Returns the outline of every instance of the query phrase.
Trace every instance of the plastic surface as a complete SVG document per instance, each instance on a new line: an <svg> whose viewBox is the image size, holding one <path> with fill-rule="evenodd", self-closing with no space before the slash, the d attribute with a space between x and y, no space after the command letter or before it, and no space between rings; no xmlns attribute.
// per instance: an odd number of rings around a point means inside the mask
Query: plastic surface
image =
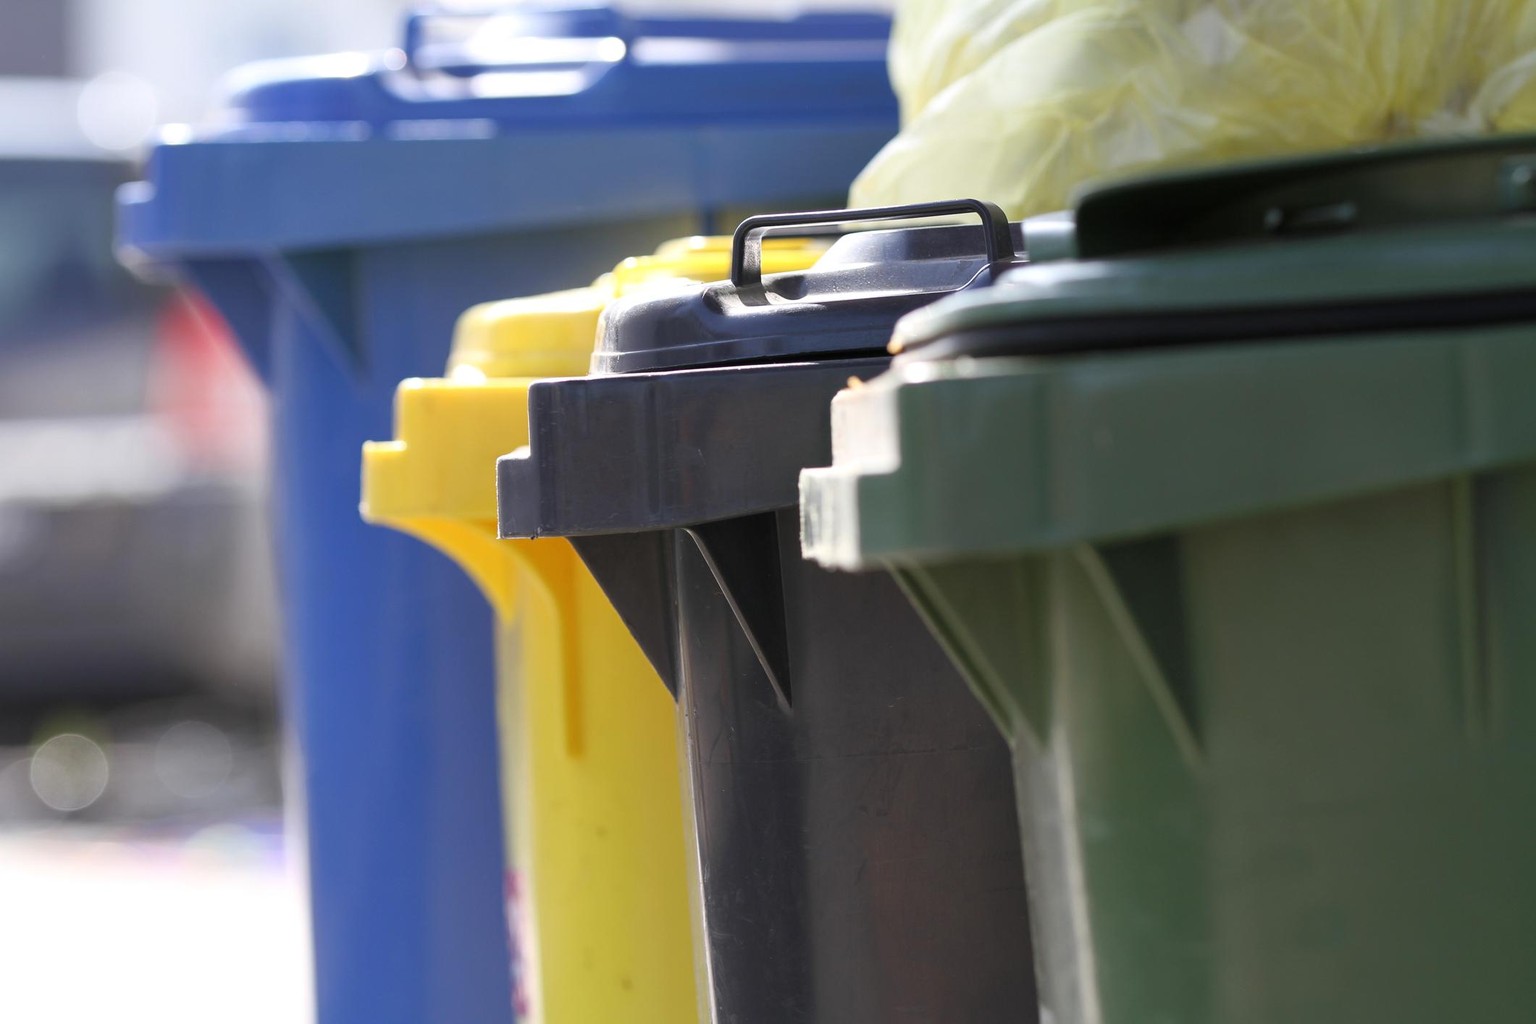
<svg viewBox="0 0 1536 1024"><path fill-rule="evenodd" d="M520 1018L532 1022L628 1021L667 1024L698 1018L674 706L592 577L564 540L497 542L494 462L498 455L527 441L526 391L537 377L580 374L589 360L601 306L621 293L666 288L690 277L711 279L729 271L729 249L725 239L693 238L670 242L653 255L628 259L588 289L484 304L461 317L446 379L405 381L396 394L397 440L364 446L363 518L401 529L440 548L476 581L496 612L501 635L498 696L503 791L506 803L509 902L517 928ZM788 267L812 263L820 246L780 244L768 252L775 265Z"/></svg>
<svg viewBox="0 0 1536 1024"><path fill-rule="evenodd" d="M851 356L883 353L893 323L899 316L947 293L983 284L1020 256L1026 233L1021 225L1009 227L996 208L970 199L932 206L777 215L743 221L733 241L732 280L715 283L681 294L640 297L617 303L607 312L592 363L593 373L624 373L817 356ZM814 230L865 220L893 220L963 211L984 216L984 227L943 226L859 232L838 239L812 270L762 277L757 234L768 228Z"/></svg>
<svg viewBox="0 0 1536 1024"><path fill-rule="evenodd" d="M801 476L804 549L824 565L891 568L1013 743L1045 1004L1059 1023L1192 1022L1520 1020L1536 992L1522 954L1536 939L1536 890L1523 866L1536 849L1536 750L1522 714L1536 650L1520 623L1536 612L1536 422L1526 398L1536 380L1536 320L1423 329L1390 325L1346 339L1321 332L1268 342L1041 358L904 359L890 374L835 399L833 465ZM1407 251L1440 262L1435 231L1362 231L1358 274L1370 275L1369 241L1383 260ZM1265 272L1285 245L1226 246L1211 257ZM1503 247L1522 217L1484 222L1489 245ZM1447 200L1470 194L1450 177L1437 183Z"/></svg>
<svg viewBox="0 0 1536 1024"><path fill-rule="evenodd" d="M903 112L903 129L854 183L852 203L872 206L974 193L1000 202L1014 218L1060 208L1083 182L1134 171L1293 153L1402 138L1536 129L1536 10L1522 0L1469 4L1443 0L1406 9L1382 0L1301 0L1289 3L1240 3L1235 0L901 0L893 35L891 68Z"/></svg>
<svg viewBox="0 0 1536 1024"><path fill-rule="evenodd" d="M885 1022L905 1016L927 1020L1031 1020L1036 1003L1006 749L889 579L838 577L798 558L793 506L797 473L828 456L827 400L851 377L867 378L887 366L886 358L804 358L785 363L625 374L540 382L529 389L529 446L497 463L503 536L567 536L679 701L687 745L704 942L706 997L714 1020L744 1022ZM701 308L698 290L614 307L604 321L604 343L624 349L627 309L670 305L685 318ZM982 267L980 234L962 229L910 229L903 244L927 250L933 239L972 245L969 276ZM852 312L808 317L798 337L803 353L839 353L836 342L817 336L818 324L834 331ZM821 275L839 276L838 244L811 272L768 279L769 288L795 275L814 293ZM906 307L922 299L931 271L917 267ZM676 331L677 359L689 363L693 349L687 329ZM897 241L882 232L851 241L883 248ZM888 295L901 292L900 267L885 282Z"/></svg>
<svg viewBox="0 0 1536 1024"><path fill-rule="evenodd" d="M144 180L120 194L120 244L129 258L172 265L216 303L272 392L275 526L284 613L288 699L302 747L320 1024L506 1020L511 1016L502 893L502 832L495 735L493 622L483 598L461 571L417 540L366 526L357 516L358 450L367 439L390 436L393 390L400 379L441 374L456 316L477 302L554 290L592 279L623 257L743 211L836 203L855 171L893 130L893 101L874 111L823 117L811 103L764 115L577 120L560 125L519 121L517 98L495 114L445 103L441 117L392 121L388 131L357 123L291 121L172 133L150 154ZM882 80L884 69L857 46L850 61Z"/></svg>

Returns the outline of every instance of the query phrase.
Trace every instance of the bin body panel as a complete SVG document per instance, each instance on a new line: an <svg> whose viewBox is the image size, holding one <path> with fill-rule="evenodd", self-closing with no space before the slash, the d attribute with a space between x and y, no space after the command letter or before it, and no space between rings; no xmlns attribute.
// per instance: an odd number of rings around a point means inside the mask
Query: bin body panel
<svg viewBox="0 0 1536 1024"><path fill-rule="evenodd" d="M623 1020L664 1024L698 1019L687 873L676 708L601 591L564 541L539 541L536 564L504 550L531 544L494 541L494 523L484 523L487 552L514 561L515 610L500 629L499 721L504 743L501 777L511 811L508 840L514 863L509 881L509 915L523 951L519 972L520 1008L543 1021ZM642 928L649 941L634 941Z"/></svg>
<svg viewBox="0 0 1536 1024"><path fill-rule="evenodd" d="M1526 954L1536 943L1536 892L1525 870L1536 850L1536 741L1526 717L1536 646L1522 626L1536 611L1536 462L1075 553L1019 557L1012 569L1042 580L1049 645L1043 661L1050 713L1044 723L1012 725L1048 1001L1068 1020L1433 1021L1460 1014L1486 1021L1516 1021L1536 996ZM996 586L997 561L902 570L927 611L952 638L975 627L952 611L957 595ZM1147 669L1146 650L1182 651L1183 692L1173 699ZM1183 610L1171 634L1140 606L1150 599ZM1041 635L1041 622L1019 621L1014 636ZM1080 874L1081 903L1067 906L1073 874ZM995 660L994 650L960 648L977 660Z"/></svg>
<svg viewBox="0 0 1536 1024"><path fill-rule="evenodd" d="M849 377L877 374L884 360L852 359L609 375L537 382L529 389L529 446L498 461L501 533L571 536L574 545L679 701L687 744L711 1011L718 1022L792 1022L1034 1019L1035 995L1024 879L1006 745L890 579L831 574L801 560L792 504L796 472L830 453L825 405Z"/></svg>
<svg viewBox="0 0 1536 1024"><path fill-rule="evenodd" d="M764 671L706 559L691 538L679 534L674 544L680 656L678 688L688 747L713 999L719 1021L880 1022L903 1019L973 1021L1027 1019L1034 1013L1024 894L1006 747L889 578L834 575L798 560L794 513L774 513L778 530L766 538L781 561L789 675L789 703Z"/></svg>

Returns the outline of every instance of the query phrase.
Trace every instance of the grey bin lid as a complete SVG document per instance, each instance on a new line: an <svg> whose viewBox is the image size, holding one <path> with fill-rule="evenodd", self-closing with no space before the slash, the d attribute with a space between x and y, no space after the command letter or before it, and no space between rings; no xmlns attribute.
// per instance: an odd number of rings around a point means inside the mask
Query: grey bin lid
<svg viewBox="0 0 1536 1024"><path fill-rule="evenodd" d="M592 363L592 372L605 374L876 355L886 352L893 325L901 316L946 294L989 284L999 269L1020 262L1026 239L1022 225L1009 225L1000 209L986 202L964 200L882 209L778 215L750 218L737 230L731 280L614 302L604 314ZM925 226L855 232L841 236L813 268L764 278L755 270L763 232L810 234L852 222L886 220L969 214L982 218L981 226Z"/></svg>
<svg viewBox="0 0 1536 1024"><path fill-rule="evenodd" d="M538 381L528 391L529 444L498 462L499 529L503 537L577 537L673 528L792 507L799 470L829 458L828 402L849 379L874 377L890 364L886 348L895 319L945 293L991 281L996 269L1016 264L1020 233L994 205L971 200L893 208L765 216L744 221L734 238L731 280L609 306L592 376ZM804 273L760 277L762 232L960 214L978 216L982 227L931 226L860 233L838 240L818 264ZM1064 231L1058 226L1052 242L1061 249Z"/></svg>

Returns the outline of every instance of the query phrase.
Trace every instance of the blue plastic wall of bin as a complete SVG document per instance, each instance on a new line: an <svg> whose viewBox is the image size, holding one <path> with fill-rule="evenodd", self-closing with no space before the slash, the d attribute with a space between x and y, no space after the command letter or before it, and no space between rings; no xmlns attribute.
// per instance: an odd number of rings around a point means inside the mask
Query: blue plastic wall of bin
<svg viewBox="0 0 1536 1024"><path fill-rule="evenodd" d="M621 21L618 35L582 27L577 38L608 40L604 60L555 69L570 92L556 96L548 67L509 62L477 76L439 49L430 70L397 55L348 55L258 68L243 75L218 129L169 136L150 154L145 179L120 194L120 240L126 259L173 266L211 298L231 324L273 395L274 509L284 612L287 695L301 741L320 1024L506 1021L511 1017L502 891L490 614L470 583L448 560L400 534L363 525L356 514L360 444L390 435L392 392L401 378L442 372L455 316L474 302L577 285L669 236L713 228L724 210L804 207L834 201L897 125L883 61L884 19L812 17L776 22L727 21L710 40L706 21ZM427 54L421 20L411 23L411 56ZM569 16L588 26L606 16L587 8Z"/></svg>

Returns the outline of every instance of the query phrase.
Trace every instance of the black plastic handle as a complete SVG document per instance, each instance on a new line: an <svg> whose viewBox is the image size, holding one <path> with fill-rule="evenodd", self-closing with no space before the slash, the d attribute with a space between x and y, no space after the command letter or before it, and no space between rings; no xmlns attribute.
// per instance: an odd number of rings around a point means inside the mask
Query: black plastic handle
<svg viewBox="0 0 1536 1024"><path fill-rule="evenodd" d="M956 200L874 208L757 215L743 220L736 229L732 243L731 283L738 288L760 285L762 279L761 234L770 227L789 227L829 226L862 221L899 220L970 214L979 218L982 225L988 263L995 266L1015 259L1011 230L1006 214L994 203L975 199Z"/></svg>

